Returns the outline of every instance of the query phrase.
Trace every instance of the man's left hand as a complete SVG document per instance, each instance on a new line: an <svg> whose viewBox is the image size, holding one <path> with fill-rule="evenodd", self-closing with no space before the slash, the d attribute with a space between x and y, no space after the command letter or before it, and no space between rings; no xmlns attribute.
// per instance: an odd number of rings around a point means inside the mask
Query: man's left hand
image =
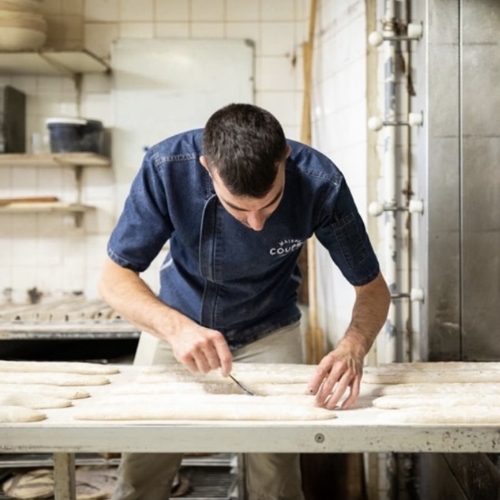
<svg viewBox="0 0 500 500"><path fill-rule="evenodd" d="M353 405L359 394L363 368L364 353L359 353L359 346L352 346L344 339L337 348L325 356L319 364L308 386L308 393L316 395L316 405L330 409L334 409L345 394L348 389L349 394L340 406L341 410L347 408Z"/></svg>

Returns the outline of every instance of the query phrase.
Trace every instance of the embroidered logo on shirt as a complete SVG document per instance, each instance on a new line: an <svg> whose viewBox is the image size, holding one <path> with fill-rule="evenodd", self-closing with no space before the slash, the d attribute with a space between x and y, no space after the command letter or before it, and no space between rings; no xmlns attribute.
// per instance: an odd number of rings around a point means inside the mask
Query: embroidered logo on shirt
<svg viewBox="0 0 500 500"><path fill-rule="evenodd" d="M278 246L270 249L270 255L277 256L283 256L300 248L305 242L297 239L287 239L279 242Z"/></svg>

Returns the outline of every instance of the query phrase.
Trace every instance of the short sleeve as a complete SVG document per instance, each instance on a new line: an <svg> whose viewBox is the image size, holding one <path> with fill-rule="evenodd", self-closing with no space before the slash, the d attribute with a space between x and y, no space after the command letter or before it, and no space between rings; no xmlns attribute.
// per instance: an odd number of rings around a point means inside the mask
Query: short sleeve
<svg viewBox="0 0 500 500"><path fill-rule="evenodd" d="M346 279L354 286L361 286L370 282L377 276L380 270L378 260L374 252L363 222L344 178L331 195L325 199L322 209L323 215L321 225L315 232L319 241L329 252L331 257Z"/></svg>
<svg viewBox="0 0 500 500"><path fill-rule="evenodd" d="M122 212L109 240L107 250L109 257L120 266L139 272L146 270L174 231L168 211L168 202L162 172L154 163L154 154L150 151L146 155L140 169L133 182Z"/></svg>

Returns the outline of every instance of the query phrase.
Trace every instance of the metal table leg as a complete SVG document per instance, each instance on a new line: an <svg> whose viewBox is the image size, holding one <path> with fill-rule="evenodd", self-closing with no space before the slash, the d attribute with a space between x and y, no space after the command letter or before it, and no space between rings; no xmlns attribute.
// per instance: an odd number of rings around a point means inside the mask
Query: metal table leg
<svg viewBox="0 0 500 500"><path fill-rule="evenodd" d="M238 464L237 468L238 474L238 500L247 500L246 487L246 461L245 454L239 453L237 456Z"/></svg>
<svg viewBox="0 0 500 500"><path fill-rule="evenodd" d="M54 496L55 500L76 500L75 481L75 456L71 453L53 453L54 463Z"/></svg>

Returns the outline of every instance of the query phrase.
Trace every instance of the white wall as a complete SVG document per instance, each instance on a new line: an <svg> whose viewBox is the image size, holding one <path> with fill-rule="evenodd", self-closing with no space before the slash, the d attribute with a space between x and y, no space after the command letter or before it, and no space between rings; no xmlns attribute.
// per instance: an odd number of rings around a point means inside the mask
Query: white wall
<svg viewBox="0 0 500 500"><path fill-rule="evenodd" d="M368 198L366 83L366 31L365 2L357 0L320 1L315 53L314 118L313 145L329 156L345 175L361 215L366 220ZM318 261L318 305L319 325L326 332L330 348L343 336L350 320L354 296L354 290L334 265L325 249L318 245L317 255Z"/></svg>
<svg viewBox="0 0 500 500"><path fill-rule="evenodd" d="M301 48L308 11L307 0L43 0L43 10L49 25L49 36L46 46L71 49L83 46L104 59L109 59L111 42L120 38L249 38L256 44L255 76L256 95L255 103L273 112L282 123L288 136L295 139L299 137L302 96L302 67ZM81 229L74 226L72 217L57 215L0 215L0 293L10 288L15 302L23 302L27 299L26 291L35 286L47 296L81 290L90 298L95 297L97 276L105 253L105 245L116 218L112 169L86 168L84 175L83 203L97 206L96 214L87 214ZM84 77L82 99L78 100L74 85L69 78L0 75L0 84L10 84L28 94L28 138L34 133L45 133L44 119L51 116L81 116L103 120L105 127L113 127L110 100L110 78L103 75L88 75ZM34 168L0 168L0 197L55 195L66 201L76 201L75 177L71 171L60 169L38 169ZM6 294L0 296L0 301L5 300Z"/></svg>
<svg viewBox="0 0 500 500"><path fill-rule="evenodd" d="M120 38L247 38L255 41L256 53L255 70L256 104L268 109L279 118L290 138L299 139L302 104L302 42L307 34L309 0L103 0L44 0L43 8L50 27L48 45L66 49L83 46L108 61L112 42ZM344 173L363 217L373 189L369 183L377 181L379 165L367 162L368 139L366 125L366 33L365 2L361 0L319 0L315 49L313 98L314 112L313 145L330 157ZM105 245L116 218L112 169L89 168L84 172L83 202L99 207L96 213L87 215L82 228L74 228L72 217L49 215L0 215L0 291L11 288L16 302L26 301L26 290L35 286L49 296L82 289L89 298L96 296L96 281L105 252ZM111 79L103 75L85 75L83 82L83 92L80 102L71 79L54 77L0 76L0 84L8 83L28 93L28 134L45 131L44 120L50 116L82 116L101 119L107 127L113 127L110 98ZM319 323L327 335L329 345L334 345L349 323L354 296L353 291L320 246L318 250L319 283L318 288ZM66 201L73 201L76 195L73 172L60 169L17 169L1 168L0 173L0 197L56 194ZM378 250L376 225L371 235Z"/></svg>

